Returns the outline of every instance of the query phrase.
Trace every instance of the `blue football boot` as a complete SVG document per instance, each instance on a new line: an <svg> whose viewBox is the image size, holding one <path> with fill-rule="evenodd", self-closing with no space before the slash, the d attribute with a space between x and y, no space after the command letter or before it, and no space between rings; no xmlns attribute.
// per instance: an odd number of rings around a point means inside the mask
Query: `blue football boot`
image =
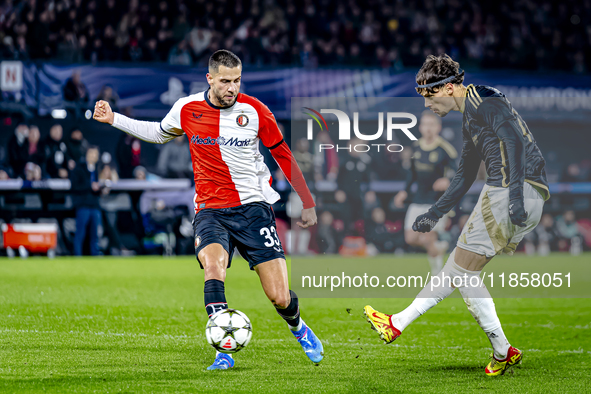
<svg viewBox="0 0 591 394"><path fill-rule="evenodd" d="M322 361L324 354L323 350L323 346L321 342L311 329L307 325L302 319L302 328L298 331L291 331L296 338L302 347L304 351L308 357L314 364L318 365Z"/></svg>
<svg viewBox="0 0 591 394"><path fill-rule="evenodd" d="M220 353L218 353L212 365L207 368L207 370L225 370L234 367L235 363L235 362L232 357L228 354Z"/></svg>

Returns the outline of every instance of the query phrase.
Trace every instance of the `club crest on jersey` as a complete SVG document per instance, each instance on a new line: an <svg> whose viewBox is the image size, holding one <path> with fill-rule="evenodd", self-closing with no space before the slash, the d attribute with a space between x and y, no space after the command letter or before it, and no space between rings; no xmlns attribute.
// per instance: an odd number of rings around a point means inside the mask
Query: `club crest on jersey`
<svg viewBox="0 0 591 394"><path fill-rule="evenodd" d="M249 122L249 118L246 115L242 114L237 116L236 121L237 125L243 127L247 126Z"/></svg>

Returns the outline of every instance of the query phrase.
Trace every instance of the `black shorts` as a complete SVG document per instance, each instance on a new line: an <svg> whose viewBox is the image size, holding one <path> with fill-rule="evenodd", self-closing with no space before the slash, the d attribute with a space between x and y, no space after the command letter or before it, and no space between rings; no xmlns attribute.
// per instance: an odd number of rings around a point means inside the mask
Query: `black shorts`
<svg viewBox="0 0 591 394"><path fill-rule="evenodd" d="M195 241L195 252L202 269L203 267L198 257L199 252L207 245L215 243L221 244L229 254L228 268L231 264L234 248L237 248L241 256L247 260L252 271L257 264L279 258L286 258L276 230L275 216L270 204L262 202L255 202L236 207L213 209L203 209L197 213L193 222Z"/></svg>

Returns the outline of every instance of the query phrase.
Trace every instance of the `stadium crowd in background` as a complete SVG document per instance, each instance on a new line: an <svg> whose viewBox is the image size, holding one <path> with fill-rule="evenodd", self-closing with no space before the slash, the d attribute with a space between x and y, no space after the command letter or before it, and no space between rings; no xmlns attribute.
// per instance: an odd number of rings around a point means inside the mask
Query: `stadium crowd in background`
<svg viewBox="0 0 591 394"><path fill-rule="evenodd" d="M324 151L320 153L313 147L319 143L330 143L330 137L321 133L314 142L303 139L295 142L294 155L307 179L318 181L335 181L336 191L316 191L312 181L311 190L316 193L319 215L317 234L318 244L310 244L310 250L321 253L356 253L360 248L372 253L387 253L413 250L404 244L402 215L404 210L394 204L393 195L374 192L368 188L369 182L383 180L405 181L410 167L411 148L405 149L401 154L388 154ZM0 165L0 179L19 178L30 181L52 178L85 179L90 186L89 174L82 174L82 169L87 167L87 152L89 145L80 127L73 127L65 134L60 123L55 123L46 130L39 130L38 126L22 122L16 126L3 155L6 159ZM135 138L123 133L114 148L115 154L112 162L110 154L96 158L93 182L116 181L120 178L125 179L192 178L191 161L186 139L180 137L174 142L163 146L157 157L142 155L142 144ZM575 211L571 210L574 202L563 196L565 211L545 215L537 229L528 236L523 249L529 253L545 254L551 251L578 251L586 242L587 219L577 220ZM591 181L591 167L589 160L584 160L551 170L559 176L558 181L565 182ZM274 187L283 197L276 207L279 219L288 229L290 218L285 213L285 202L290 200L291 189L278 170L274 175ZM120 240L114 215L104 212L104 223L109 244L118 251L127 252ZM468 217L459 211L448 225L449 242L456 238ZM100 208L98 200L106 195L88 188L87 192L89 204L77 202L76 206L88 205L94 216ZM303 246L291 253L305 253L308 246ZM480 174L479 180L484 180L484 174ZM356 245L361 239L362 245Z"/></svg>
<svg viewBox="0 0 591 394"><path fill-rule="evenodd" d="M106 61L165 61L180 65L205 65L212 52L221 47L229 48L250 65L339 66L371 66L395 69L420 66L426 54L447 53L467 67L504 68L536 70L561 70L583 73L591 69L591 31L584 22L591 18L591 2L572 1L471 2L466 0L426 0L418 2L375 0L362 5L355 1L263 0L207 1L203 0L171 2L152 0L122 2L89 0L6 0L0 7L0 57L7 59L53 59L71 63Z"/></svg>

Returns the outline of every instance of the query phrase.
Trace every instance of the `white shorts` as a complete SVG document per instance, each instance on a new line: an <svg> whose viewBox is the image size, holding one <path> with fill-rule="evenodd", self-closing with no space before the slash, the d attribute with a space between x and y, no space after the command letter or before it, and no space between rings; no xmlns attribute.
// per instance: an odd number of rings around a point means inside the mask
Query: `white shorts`
<svg viewBox="0 0 591 394"><path fill-rule="evenodd" d="M407 211L405 219L405 230L412 230L412 226L418 216L424 214L430 209L432 205L428 204L410 204ZM444 215L438 222L432 231L439 233L441 233L445 231L447 225L448 217L447 215Z"/></svg>
<svg viewBox="0 0 591 394"><path fill-rule="evenodd" d="M513 254L522 238L534 229L541 219L544 203L544 198L531 184L524 183L524 199L525 209L528 215L525 227L516 226L511 223L509 213L509 189L500 187L485 185L481 193L478 201L470 217L466 223L458 240L457 247L488 257L492 257L503 252Z"/></svg>

